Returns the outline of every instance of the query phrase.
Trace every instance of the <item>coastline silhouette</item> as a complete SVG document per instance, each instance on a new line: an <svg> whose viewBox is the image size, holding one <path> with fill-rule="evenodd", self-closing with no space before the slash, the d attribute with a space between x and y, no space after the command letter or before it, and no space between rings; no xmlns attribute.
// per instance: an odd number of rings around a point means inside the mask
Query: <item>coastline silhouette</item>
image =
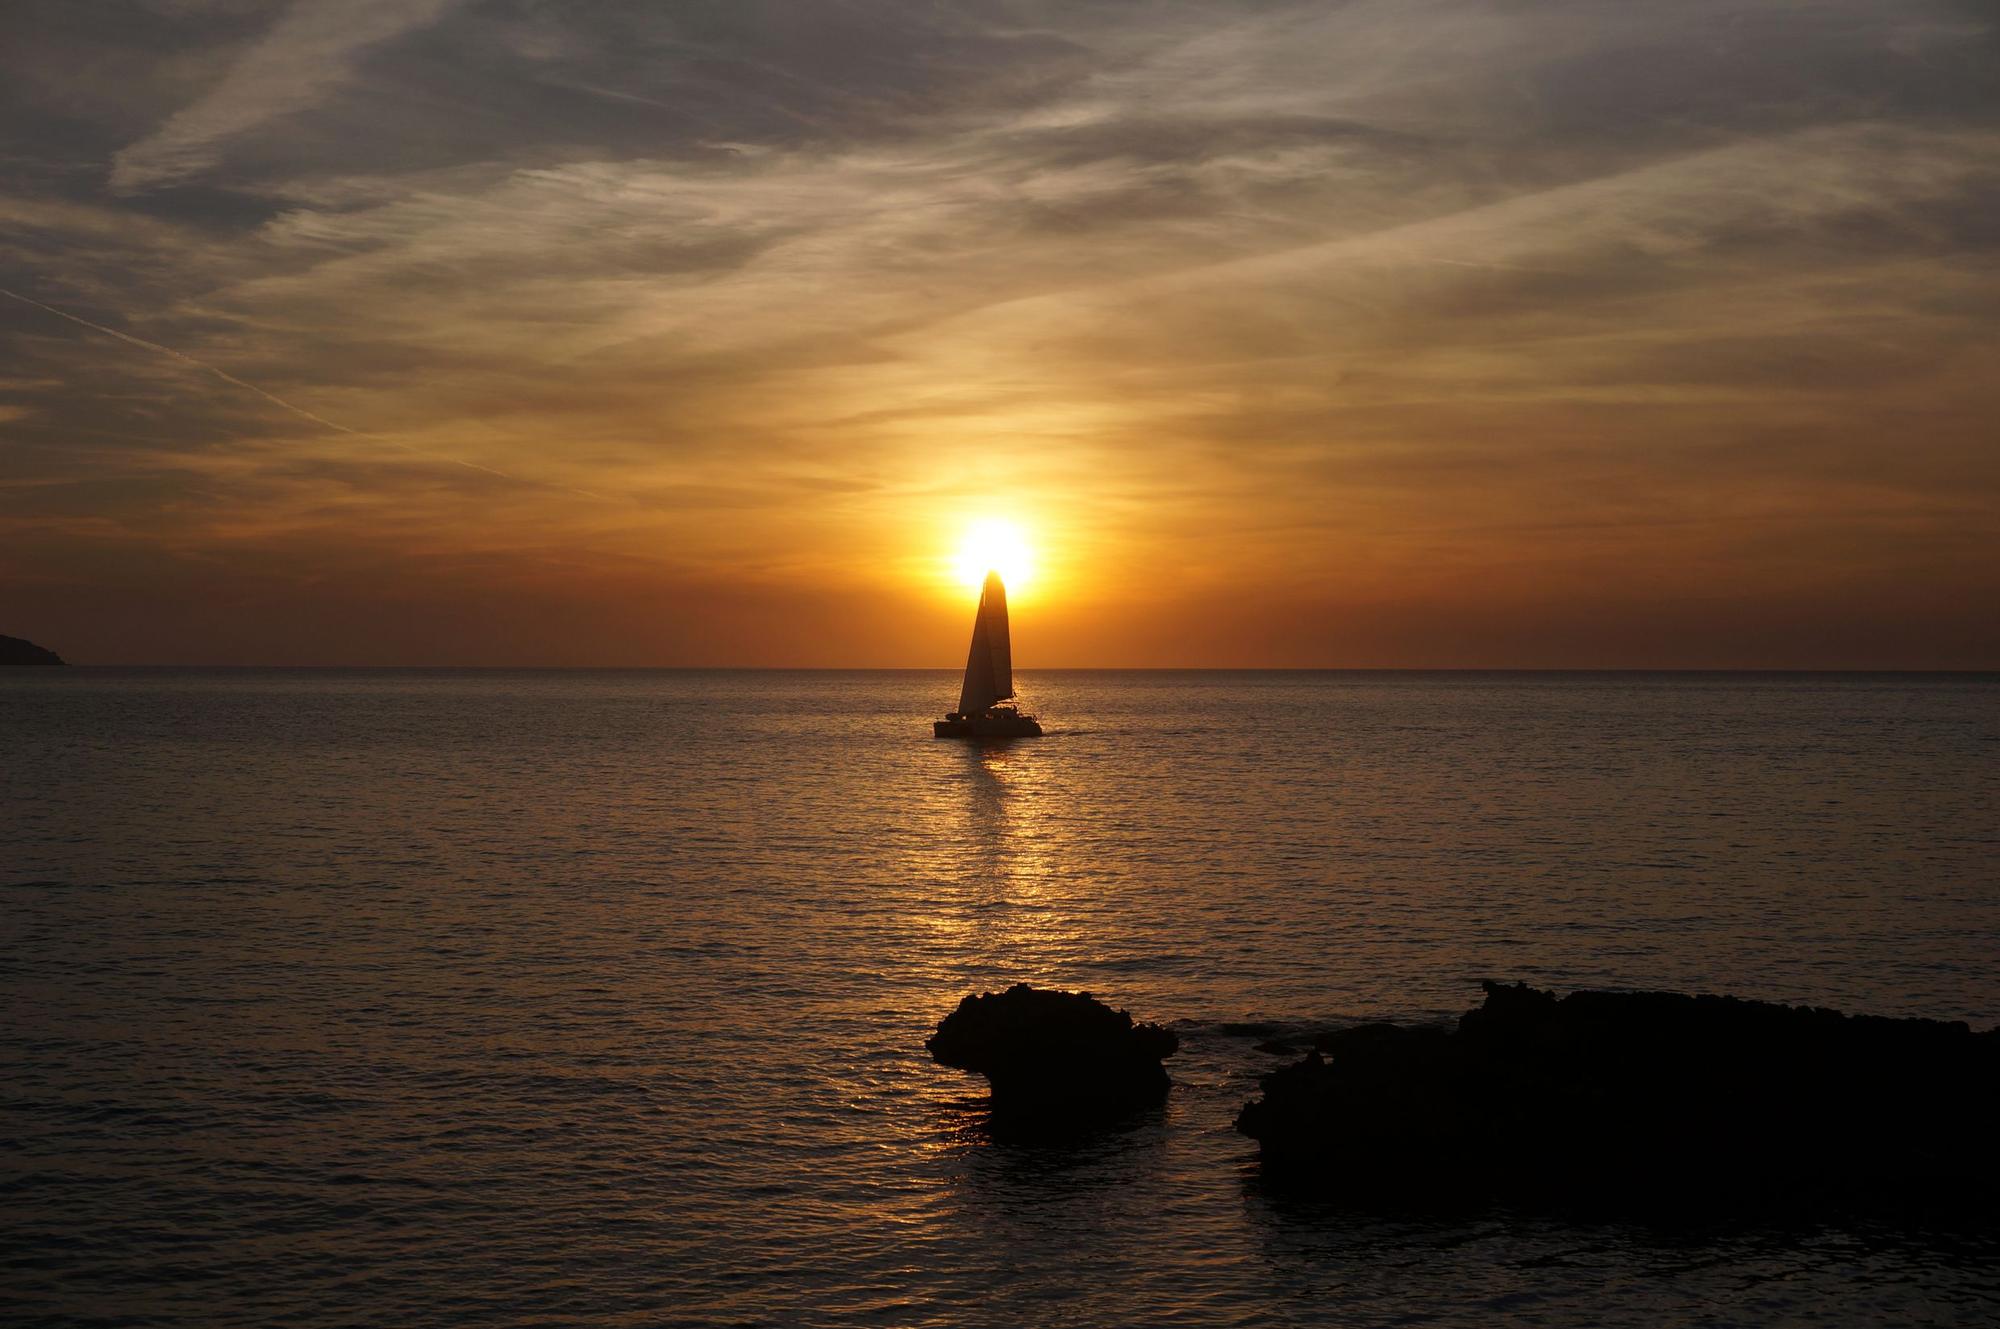
<svg viewBox="0 0 2000 1329"><path fill-rule="evenodd" d="M0 666L62 666L68 663L55 652L26 639L0 635Z"/></svg>
<svg viewBox="0 0 2000 1329"><path fill-rule="evenodd" d="M1716 1217L1743 1212L1942 1213L1994 1217L2000 1155L1988 1118L2000 1080L2000 1030L1974 1033L1962 1022L1846 1015L1827 1009L1682 993L1577 991L1561 997L1526 986L1487 982L1484 1002L1448 1029L1369 1024L1321 1035L1305 1058L1261 1077L1262 1096L1246 1105L1235 1126L1258 1143L1263 1176L1348 1201L1399 1203L1498 1201Z"/></svg>

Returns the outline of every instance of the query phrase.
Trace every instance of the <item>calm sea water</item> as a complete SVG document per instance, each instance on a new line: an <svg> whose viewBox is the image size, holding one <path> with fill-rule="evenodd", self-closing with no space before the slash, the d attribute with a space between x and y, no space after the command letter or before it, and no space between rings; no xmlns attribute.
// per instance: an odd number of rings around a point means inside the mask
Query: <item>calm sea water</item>
<svg viewBox="0 0 2000 1329"><path fill-rule="evenodd" d="M500 673L62 670L0 676L0 1056L1 1313L10 1324L360 1325L1135 1324L1975 1324L2000 1318L1999 1248L1980 1235L1853 1228L1671 1232L1490 1214L1446 1221L1372 1217L1272 1197L1230 1121L1268 1061L1232 1023L1442 1019L1476 1002L1479 978L1715 990L1888 1013L2000 1021L2000 677L1054 673L1023 676L1048 737L985 750L928 737L957 680L935 673ZM979 1083L927 1062L921 1039L961 995L1022 979L1088 989L1183 1033L1169 1106L1123 1133L1065 1148L996 1144L979 1129Z"/></svg>

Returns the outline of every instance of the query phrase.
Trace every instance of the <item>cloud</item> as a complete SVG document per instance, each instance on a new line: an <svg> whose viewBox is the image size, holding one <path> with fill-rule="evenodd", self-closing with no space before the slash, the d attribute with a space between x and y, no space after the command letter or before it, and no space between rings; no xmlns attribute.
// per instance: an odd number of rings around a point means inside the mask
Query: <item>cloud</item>
<svg viewBox="0 0 2000 1329"><path fill-rule="evenodd" d="M208 577L331 587L360 615L372 577L424 588L430 615L519 593L552 614L565 592L593 605L584 656L634 661L617 623L684 611L728 620L728 649L837 664L893 640L920 660L930 556L960 518L1005 501L1045 532L1052 650L1073 663L1138 659L1136 606L1161 588L1265 618L1241 632L1292 664L1317 661L1351 629L1363 663L1452 639L1413 621L1457 612L1476 640L1513 642L1480 605L1503 603L1568 643L1588 637L1587 603L1628 627L1648 594L1685 607L1727 585L1736 632L1758 605L1835 604L1898 626L1888 582L2000 592L1976 549L2000 513L1997 457L2000 128L1991 16L1951 0L1608 6L1585 0L1170 4L1036 0L807 6L771 1L290 7L268 26L231 4L168 4L178 44L144 76L80 79L90 96L22 105L39 133L0 201L0 284L102 331L0 300L10 375L40 384L0 458L0 521L61 522L15 558L20 576L148 585L147 548L176 560L178 596ZM719 603L789 605L787 587L831 579L890 608L817 645ZM119 194L72 169L117 147ZM102 332L172 348L229 378L200 375ZM84 69L149 68L115 48ZM490 483L457 461L546 484Z"/></svg>
<svg viewBox="0 0 2000 1329"><path fill-rule="evenodd" d="M109 182L115 191L132 192L182 182L215 164L228 141L276 118L311 107L349 76L355 59L367 49L433 23L460 0L295 0L269 30L245 50L213 89L171 117L153 133L116 153Z"/></svg>

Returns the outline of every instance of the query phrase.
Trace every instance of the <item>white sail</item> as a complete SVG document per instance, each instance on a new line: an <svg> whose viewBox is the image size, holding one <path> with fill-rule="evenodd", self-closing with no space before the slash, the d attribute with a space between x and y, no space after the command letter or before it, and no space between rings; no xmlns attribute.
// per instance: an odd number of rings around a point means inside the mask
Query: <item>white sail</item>
<svg viewBox="0 0 2000 1329"><path fill-rule="evenodd" d="M958 709L959 714L973 716L1014 695L1011 671L1011 651L1005 589L998 572L989 572L982 589Z"/></svg>

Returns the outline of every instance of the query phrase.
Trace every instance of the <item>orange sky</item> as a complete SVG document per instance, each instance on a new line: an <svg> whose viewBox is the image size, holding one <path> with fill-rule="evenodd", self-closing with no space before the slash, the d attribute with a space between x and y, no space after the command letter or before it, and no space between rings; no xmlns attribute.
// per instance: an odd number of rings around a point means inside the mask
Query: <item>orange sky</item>
<svg viewBox="0 0 2000 1329"><path fill-rule="evenodd" d="M1158 5L1026 3L546 7L433 0L134 4L123 27L29 4L0 33L8 123L25 126L0 193L0 626L90 663L957 665L975 598L947 570L965 525L999 515L1030 529L1039 575L1014 596L1018 664L1491 667L2000 667L2000 109L1991 12L1951 3L1697 4Z"/></svg>

